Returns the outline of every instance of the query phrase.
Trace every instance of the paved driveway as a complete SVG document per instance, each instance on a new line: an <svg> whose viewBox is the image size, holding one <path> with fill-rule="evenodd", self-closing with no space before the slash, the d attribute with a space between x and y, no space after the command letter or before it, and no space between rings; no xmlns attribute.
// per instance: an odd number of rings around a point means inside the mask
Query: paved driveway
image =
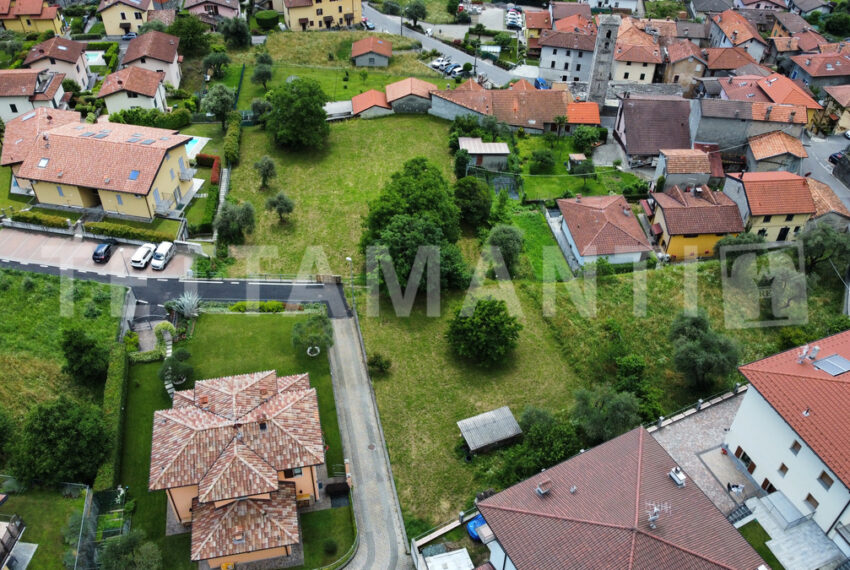
<svg viewBox="0 0 850 570"><path fill-rule="evenodd" d="M801 174L811 173L812 177L829 185L850 209L850 189L832 175L834 166L828 162L829 155L840 150L844 150L850 142L840 134L823 139L810 139L804 135L804 145L809 156L803 160Z"/></svg>
<svg viewBox="0 0 850 570"><path fill-rule="evenodd" d="M505 9L490 7L485 7L480 15L478 15L478 23L483 24L488 29L505 31Z"/></svg>

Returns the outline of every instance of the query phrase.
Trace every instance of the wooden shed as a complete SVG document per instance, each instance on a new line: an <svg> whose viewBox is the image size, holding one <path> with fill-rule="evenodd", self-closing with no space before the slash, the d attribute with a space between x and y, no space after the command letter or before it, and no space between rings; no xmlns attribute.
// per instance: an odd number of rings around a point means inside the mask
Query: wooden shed
<svg viewBox="0 0 850 570"><path fill-rule="evenodd" d="M512 442L522 434L521 428L508 407L504 407L456 422L468 447L472 453L482 453Z"/></svg>

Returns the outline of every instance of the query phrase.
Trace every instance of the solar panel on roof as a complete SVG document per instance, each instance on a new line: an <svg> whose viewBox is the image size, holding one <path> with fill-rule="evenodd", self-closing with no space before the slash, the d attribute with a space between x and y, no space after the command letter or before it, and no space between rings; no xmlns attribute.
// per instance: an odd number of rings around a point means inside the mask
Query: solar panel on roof
<svg viewBox="0 0 850 570"><path fill-rule="evenodd" d="M152 139L147 139L143 141L139 144L146 145L150 145L154 143L155 141Z"/></svg>
<svg viewBox="0 0 850 570"><path fill-rule="evenodd" d="M832 376L837 376L846 372L850 371L850 360L846 359L839 355L835 354L813 362L815 367L826 372Z"/></svg>
<svg viewBox="0 0 850 570"><path fill-rule="evenodd" d="M163 138L162 136L159 140L165 141L169 140L169 137L165 136Z"/></svg>
<svg viewBox="0 0 850 570"><path fill-rule="evenodd" d="M134 143L139 141L141 138L136 136L132 136L129 140L128 138L126 142L130 143Z"/></svg>

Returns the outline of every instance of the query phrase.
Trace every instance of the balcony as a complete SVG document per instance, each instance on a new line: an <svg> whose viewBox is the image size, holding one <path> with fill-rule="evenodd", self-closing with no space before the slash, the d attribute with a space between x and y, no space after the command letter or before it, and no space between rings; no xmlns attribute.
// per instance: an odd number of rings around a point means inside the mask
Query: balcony
<svg viewBox="0 0 850 570"><path fill-rule="evenodd" d="M155 213L160 214L166 214L171 211L174 204L173 200L164 199L157 202L155 209Z"/></svg>
<svg viewBox="0 0 850 570"><path fill-rule="evenodd" d="M194 177L198 169L192 168L182 168L179 173L179 177L180 181L191 181Z"/></svg>

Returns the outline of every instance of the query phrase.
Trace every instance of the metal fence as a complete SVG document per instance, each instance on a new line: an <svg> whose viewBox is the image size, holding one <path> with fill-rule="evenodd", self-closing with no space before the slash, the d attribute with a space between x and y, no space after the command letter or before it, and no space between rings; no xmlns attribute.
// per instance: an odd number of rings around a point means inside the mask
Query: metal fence
<svg viewBox="0 0 850 570"><path fill-rule="evenodd" d="M96 492L86 504L86 508L83 515L77 552L77 561L74 570L96 570L98 566L98 552L104 542L108 540L129 532L130 520L124 513L126 494L120 486L119 489Z"/></svg>

